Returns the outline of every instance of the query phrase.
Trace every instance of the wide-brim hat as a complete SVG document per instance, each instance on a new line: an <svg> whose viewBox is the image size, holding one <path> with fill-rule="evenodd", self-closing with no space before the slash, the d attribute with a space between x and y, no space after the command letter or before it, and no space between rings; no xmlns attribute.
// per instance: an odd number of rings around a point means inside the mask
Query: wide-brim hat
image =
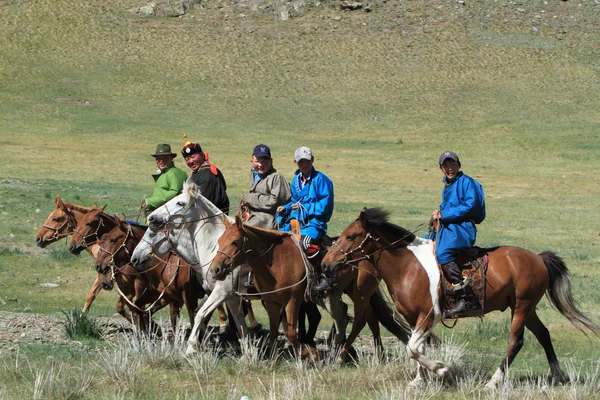
<svg viewBox="0 0 600 400"><path fill-rule="evenodd" d="M155 153L154 153L150 155L154 157L163 156L172 156L174 159L177 155L178 154L172 152L171 150L171 146L168 144L158 144Z"/></svg>

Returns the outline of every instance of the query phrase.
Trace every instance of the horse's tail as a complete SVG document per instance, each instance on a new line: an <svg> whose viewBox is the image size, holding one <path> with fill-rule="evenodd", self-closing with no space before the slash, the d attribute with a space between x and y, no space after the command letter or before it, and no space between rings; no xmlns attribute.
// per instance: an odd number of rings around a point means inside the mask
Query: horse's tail
<svg viewBox="0 0 600 400"><path fill-rule="evenodd" d="M600 326L597 325L578 309L572 295L572 293L568 270L563 260L553 252L545 251L540 254L547 269L549 274L549 286L547 290L546 295L557 310L570 321L573 325L587 336L584 328L587 328L597 336L600 337Z"/></svg>
<svg viewBox="0 0 600 400"><path fill-rule="evenodd" d="M407 344L412 334L410 327L403 319L397 318L392 308L384 298L381 288L378 288L374 294L370 297L370 305L376 319L390 332L405 344ZM427 343L431 345L435 345L439 343L439 339L435 334L431 333L428 337Z"/></svg>

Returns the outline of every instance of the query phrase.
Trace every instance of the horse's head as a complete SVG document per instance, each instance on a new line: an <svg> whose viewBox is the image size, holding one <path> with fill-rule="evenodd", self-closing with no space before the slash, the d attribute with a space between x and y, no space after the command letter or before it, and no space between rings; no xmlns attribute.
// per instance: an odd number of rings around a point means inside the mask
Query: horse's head
<svg viewBox="0 0 600 400"><path fill-rule="evenodd" d="M131 265L139 271L145 270L147 262L154 255L160 256L168 253L171 249L171 245L167 239L166 231L160 231L156 232L149 228L148 228L139 242L131 254Z"/></svg>
<svg viewBox="0 0 600 400"><path fill-rule="evenodd" d="M72 233L77 224L76 218L73 211L73 206L66 203L57 197L55 200L56 209L50 213L42 226L38 231L35 238L36 245L42 248L63 238Z"/></svg>
<svg viewBox="0 0 600 400"><path fill-rule="evenodd" d="M245 262L246 255L243 248L245 239L245 233L242 221L237 215L234 223L230 223L225 215L223 219L225 226L225 231L218 240L218 248L216 256L213 259L210 267L210 271L215 279L220 280L224 280L228 274L232 272L235 267Z"/></svg>
<svg viewBox="0 0 600 400"><path fill-rule="evenodd" d="M182 193L176 196L160 207L155 210L148 216L147 221L150 228L154 231L159 231L165 229L181 229L183 224L188 220L194 218L198 212L198 207L196 207L197 200L200 195L200 191L196 184L185 182Z"/></svg>
<svg viewBox="0 0 600 400"><path fill-rule="evenodd" d="M118 219L114 217L111 217L104 213L105 206L101 208L92 210L82 217L74 230L67 246L70 253L78 254L87 247L95 243L99 240L100 236L107 232L115 226L118 225Z"/></svg>
<svg viewBox="0 0 600 400"><path fill-rule="evenodd" d="M133 226L125 222L121 222L118 226L115 227L107 233L103 235L97 243L98 249L95 259L97 272L103 274L107 272L111 266L115 267L119 270L130 262L132 252L140 240L139 238L145 230L145 227L137 226Z"/></svg>

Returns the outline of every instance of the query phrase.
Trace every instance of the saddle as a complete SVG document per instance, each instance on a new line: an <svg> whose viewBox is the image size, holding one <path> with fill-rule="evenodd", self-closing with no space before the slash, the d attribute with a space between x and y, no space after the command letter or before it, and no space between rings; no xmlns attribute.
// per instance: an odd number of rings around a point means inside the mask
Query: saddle
<svg viewBox="0 0 600 400"><path fill-rule="evenodd" d="M465 299L467 304L466 311L454 318L472 317L482 316L484 312L484 308L486 281L486 274L488 263L488 255L485 249L478 247L474 247L465 251L457 256L456 262L461 270L463 277L471 282L465 289ZM444 313L448 310L452 309L456 304L458 291L451 283L447 281L440 266L440 271L442 278L442 293L441 302Z"/></svg>

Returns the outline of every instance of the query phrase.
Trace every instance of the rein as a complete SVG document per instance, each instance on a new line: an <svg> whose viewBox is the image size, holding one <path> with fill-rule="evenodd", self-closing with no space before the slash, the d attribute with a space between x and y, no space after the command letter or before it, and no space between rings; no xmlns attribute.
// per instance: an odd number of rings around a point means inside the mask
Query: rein
<svg viewBox="0 0 600 400"><path fill-rule="evenodd" d="M86 235L79 231L75 228L73 230L73 234L77 233L78 234L82 237L83 241L83 247L88 247L89 245L97 243L100 239L98 233L100 230L100 228L105 226L104 223L104 219L100 217L98 225L93 233ZM88 242L88 238L95 236L95 240Z"/></svg>
<svg viewBox="0 0 600 400"><path fill-rule="evenodd" d="M380 238L377 238L371 235L370 230L366 235L362 242L355 248L349 251L343 250L337 243L337 241L333 241L332 246L334 246L344 255L344 259L342 262L343 265L346 265L362 261L363 260L367 260L371 261L372 256L394 246L400 242L404 241L407 237L413 234L421 228L424 224L420 224L413 230L399 239L387 245L381 247L369 254L366 254L363 246L371 239L376 242L379 242ZM363 256L359 258L353 258L352 260L348 260L348 256L350 256L357 252L358 251L363 252Z"/></svg>

